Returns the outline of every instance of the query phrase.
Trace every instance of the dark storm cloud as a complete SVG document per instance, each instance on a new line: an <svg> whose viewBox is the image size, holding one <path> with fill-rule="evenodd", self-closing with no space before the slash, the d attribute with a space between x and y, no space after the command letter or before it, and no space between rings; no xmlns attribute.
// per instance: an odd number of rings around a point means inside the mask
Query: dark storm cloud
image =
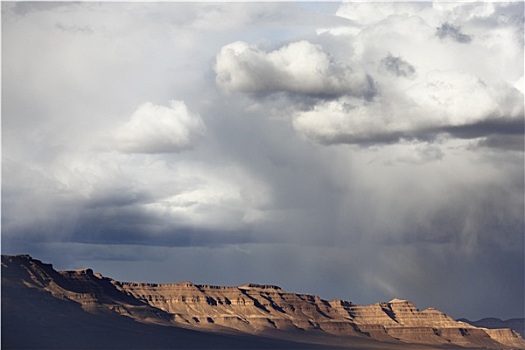
<svg viewBox="0 0 525 350"><path fill-rule="evenodd" d="M256 241L248 227L243 230L224 231L220 229L201 228L170 222L164 222L161 218L152 216L135 209L127 209L112 213L103 212L98 210L90 213L78 220L78 228L63 242L80 243L95 245L129 245L171 247L188 247L211 246L235 244L250 243Z"/></svg>
<svg viewBox="0 0 525 350"><path fill-rule="evenodd" d="M467 252L478 254L493 254L500 250L519 253L524 242L523 231L525 220L519 211L524 208L524 200L509 191L509 185L524 180L523 173L517 171L506 179L506 183L496 184L487 184L483 190L467 184L461 190L460 194L449 194L445 204L434 206L426 206L426 209L416 212L404 218L404 222L399 232L385 232L381 237L385 238L390 244L451 244Z"/></svg>
<svg viewBox="0 0 525 350"><path fill-rule="evenodd" d="M34 227L28 222L24 225L11 226L8 219L3 219L2 225L9 230L4 235L6 249L12 249L17 246L62 243L101 245L127 245L169 247L187 247L210 246L259 242L268 239L263 237L255 237L250 228L226 230L218 228L200 228L182 223L178 223L146 212L137 206L130 205L129 201L121 202L116 199L109 202L102 203L98 202L88 204L79 211L68 209L66 203L62 208L60 214L66 216L74 215L73 220L58 220L52 217L44 218L35 223L39 227ZM31 213L27 213L27 217L32 217ZM10 205L8 199L5 204Z"/></svg>
<svg viewBox="0 0 525 350"><path fill-rule="evenodd" d="M401 286L399 293L405 295L412 300L418 300L417 305L421 308L441 306L437 308L453 317L458 318L469 313L474 318L484 318L486 314L496 315L503 309L514 309L516 317L521 317L524 304L524 274L523 267L524 261L522 252L518 250L508 251L502 251L494 249L467 255L463 252L457 250L453 244L432 244L428 243L415 245L411 247L394 246L383 250L385 265L389 262L393 264L391 269L385 266L381 269L389 275L380 274L382 279L385 283Z"/></svg>
<svg viewBox="0 0 525 350"><path fill-rule="evenodd" d="M525 135L516 135L512 136L498 135L491 135L486 137L482 140L478 142L478 146L504 150L525 151Z"/></svg>
<svg viewBox="0 0 525 350"><path fill-rule="evenodd" d="M446 134L455 138L466 139L474 139L484 137L485 139L479 142L480 146L514 150L523 150L523 145L521 142L525 133L525 120L523 116L519 118L505 118L491 119L489 118L478 123L469 124L457 126L448 126L424 130L422 130L417 134L411 135L411 137L421 140L432 140L441 134Z"/></svg>
<svg viewBox="0 0 525 350"><path fill-rule="evenodd" d="M453 25L449 23L444 23L436 29L436 34L440 39L451 38L457 42L462 43L470 43L472 40L471 36L468 35L461 32L461 27Z"/></svg>
<svg viewBox="0 0 525 350"><path fill-rule="evenodd" d="M496 119L488 118L478 123L469 124L458 126L449 126L442 128L442 132L446 132L460 138L474 138L483 136L500 135L523 135L525 132L525 116L521 116L516 118L500 118Z"/></svg>
<svg viewBox="0 0 525 350"><path fill-rule="evenodd" d="M120 208L139 204L143 204L155 199L151 195L151 194L145 191L140 192L126 187L119 188L116 186L99 192L93 195L89 200L85 202L85 209L93 209L97 208L101 209L108 208Z"/></svg>
<svg viewBox="0 0 525 350"><path fill-rule="evenodd" d="M316 135L315 140L320 143L328 145L341 144L359 145L365 147L369 147L375 145L386 145L398 143L403 140L408 141L417 141L432 142L444 134L454 138L467 139L474 139L486 136L486 140L480 141L479 146L519 150L523 150L522 140L525 133L525 124L523 118L502 118L500 119L489 119L476 123L457 126L443 126L431 128L423 128L418 130L369 133L361 135L352 135L343 133L332 135Z"/></svg>

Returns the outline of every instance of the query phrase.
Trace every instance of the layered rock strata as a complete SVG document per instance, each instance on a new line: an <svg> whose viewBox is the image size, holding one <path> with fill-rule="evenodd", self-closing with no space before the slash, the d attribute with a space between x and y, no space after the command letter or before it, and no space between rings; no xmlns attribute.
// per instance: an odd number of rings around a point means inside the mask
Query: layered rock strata
<svg viewBox="0 0 525 350"><path fill-rule="evenodd" d="M488 330L478 328L467 323L458 322L438 310L431 308L421 311L415 307L412 302L399 299L364 306L341 300L327 301L313 295L289 293L276 286L251 284L234 287L225 287L202 285L196 285L190 282L171 284L126 283L114 281L115 285L133 296L175 316L176 321L204 328L212 328L218 325L248 332L263 332L276 329L281 330L318 330L335 335L365 335L386 341L399 340L410 343L433 344L456 344L462 346L497 348L502 344L511 347L524 347L525 343L517 333L509 329Z"/></svg>
<svg viewBox="0 0 525 350"><path fill-rule="evenodd" d="M345 337L372 339L390 344L402 343L498 349L516 348L525 350L525 342L520 335L509 329L487 329L456 321L438 310L432 308L420 311L412 302L399 299L364 306L341 300L328 301L313 295L287 292L277 286L269 285L248 284L234 287L199 285L188 282L165 284L119 282L95 273L91 269L56 272L50 264L44 264L28 256L2 256L2 281L9 284L13 278L21 278L27 287L42 289L59 299L74 301L90 313L116 313L143 322L173 325L216 332L237 332L287 337L291 334L313 335L320 339L344 339L334 343L344 342Z"/></svg>
<svg viewBox="0 0 525 350"><path fill-rule="evenodd" d="M457 321L462 321L470 324L477 327L492 329L504 328L508 328L513 330L520 334L523 338L525 335L525 318L515 318L506 320L502 320L497 318L486 318L475 321L471 321L467 319L460 319Z"/></svg>

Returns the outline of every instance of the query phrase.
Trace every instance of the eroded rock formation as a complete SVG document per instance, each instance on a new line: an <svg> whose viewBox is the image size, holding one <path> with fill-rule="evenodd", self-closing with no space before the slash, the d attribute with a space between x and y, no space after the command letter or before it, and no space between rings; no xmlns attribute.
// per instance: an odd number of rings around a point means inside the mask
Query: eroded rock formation
<svg viewBox="0 0 525 350"><path fill-rule="evenodd" d="M224 333L254 334L313 342L344 346L348 342L358 339L384 342L390 349L406 344L418 344L428 346L452 346L498 349L518 348L525 349L525 341L514 330L479 328L464 322L459 322L435 309L419 310L412 302L399 299L364 306L341 300L328 301L313 295L286 292L278 286L250 284L232 287L201 285L185 282L173 284L133 283L116 281L96 273L89 269L72 271L55 271L50 264L45 264L28 256L2 256L2 283L9 285L21 280L26 287L44 290L55 298L76 302L88 313L120 314L141 322L159 324Z"/></svg>

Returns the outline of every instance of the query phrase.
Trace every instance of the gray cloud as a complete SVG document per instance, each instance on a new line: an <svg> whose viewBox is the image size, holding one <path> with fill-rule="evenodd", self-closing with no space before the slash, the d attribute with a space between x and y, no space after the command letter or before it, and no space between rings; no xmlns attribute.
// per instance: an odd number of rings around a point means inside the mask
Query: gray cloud
<svg viewBox="0 0 525 350"><path fill-rule="evenodd" d="M328 137L324 138L320 135L317 141L326 144L356 144L365 146L369 146L375 144L391 144L400 142L402 140L416 140L428 142L432 142L440 137L440 135L447 135L455 138L466 139L476 139L482 137L486 138L478 143L482 146L524 151L523 150L523 135L525 131L525 127L523 118L496 119L490 119L477 123L458 126L448 126L428 128L423 128L419 130L401 132L373 133L365 135L355 135L341 134L334 137Z"/></svg>
<svg viewBox="0 0 525 350"><path fill-rule="evenodd" d="M455 41L461 43L470 43L473 39L468 35L461 33L461 28L453 25L449 23L444 23L436 29L436 34L440 39L451 38Z"/></svg>
<svg viewBox="0 0 525 350"><path fill-rule="evenodd" d="M66 5L59 2L50 2L43 4L35 4L31 2L16 2L12 4L4 3L2 5L3 9L7 11L11 11L17 15L23 16L29 13L39 11L43 11L59 9L66 6Z"/></svg>
<svg viewBox="0 0 525 350"><path fill-rule="evenodd" d="M430 22L443 18L453 18L460 23L459 16L466 16L465 9L471 7L436 5L436 12L430 12L423 6L386 6L364 25L354 21L347 33L338 26L332 33L329 28L322 31L322 35L349 36L339 44L348 47L340 51L351 53L351 60L371 62L364 71L369 82L366 93L356 93L349 89L333 89L337 84L332 82L332 69L315 69L317 82L308 77L313 71L307 66L295 62L301 69L301 85L294 86L291 72L279 69L277 62L283 62L287 52L298 47L311 49L311 63L335 56L320 50L322 45L313 46L306 42L296 43L268 53L246 43L237 43L223 47L216 59L216 83L226 91L250 93L252 98L263 104L273 104L266 96L286 91L301 97L288 96L290 104L284 111L276 111L281 118L286 112L292 116L292 123L298 133L321 144L358 144L368 146L375 144L391 144L406 140L432 141L445 134L453 138L472 138L523 132L519 122L523 117L523 93L519 90L519 81L502 81L494 76L490 67L480 70L484 63L471 65L470 60L484 50L489 56L492 37L486 34L474 49L467 48L457 59L462 69L456 69L437 57L445 55L456 56L455 48L441 46L439 40L422 38L433 31ZM452 25L445 21L438 32L438 39L449 37L462 43L470 42L471 37L461 33L461 27ZM355 14L369 13L367 5L359 4L350 15L345 12L348 5L342 6L341 14L355 20ZM497 13L493 8L475 7L485 20ZM413 12L414 16L406 21L399 20L397 13ZM512 60L520 48L500 53ZM520 72L510 69L504 74L518 80ZM389 53L404 51L411 62ZM519 47L517 38L509 33L510 45ZM397 77L408 77L408 81L392 80ZM389 24L397 30L388 31L385 23ZM241 58L251 51L252 59ZM381 56L385 49L379 44L385 44L388 54ZM238 47L237 54L233 56L233 46ZM328 98L331 91L340 92ZM325 99L317 90L325 91ZM405 51L409 48L414 44L414 51ZM338 47L327 45L336 52ZM501 130L508 126L511 130Z"/></svg>
<svg viewBox="0 0 525 350"><path fill-rule="evenodd" d="M432 72L421 83L412 85L401 94L397 91L386 91L372 101L366 102L346 97L331 101L319 103L309 110L296 112L293 121L294 128L300 133L313 140L325 144L392 144L404 139L430 141L436 139L439 135L446 134L454 138L473 138L494 135L515 135L524 133L523 120L523 93L509 86L494 88L473 76L459 72ZM478 106L475 112L467 106Z"/></svg>
<svg viewBox="0 0 525 350"><path fill-rule="evenodd" d="M486 147L504 150L524 151L525 147L525 139L523 135L515 135L511 136L505 135L491 135L479 141L477 145L481 147Z"/></svg>
<svg viewBox="0 0 525 350"><path fill-rule="evenodd" d="M299 94L336 96L343 94L371 97L374 93L373 81L362 71L353 69L346 65L336 63L319 45L315 45L305 41L297 41L289 44L277 50L268 53L242 42L231 43L223 47L217 56L215 67L217 84L225 90L255 93L261 92L285 91Z"/></svg>
<svg viewBox="0 0 525 350"><path fill-rule="evenodd" d="M399 57L395 57L390 54L381 60L381 63L388 72L397 76L408 77L412 77L416 72L414 66L403 60Z"/></svg>
<svg viewBox="0 0 525 350"><path fill-rule="evenodd" d="M500 137L505 136L513 137L517 135L523 135L525 132L525 125L524 116L513 118L502 118L492 119L488 118L478 123L469 124L458 126L452 126L443 128L441 132L449 133L456 137L463 138L475 138L483 136L490 136L499 135Z"/></svg>

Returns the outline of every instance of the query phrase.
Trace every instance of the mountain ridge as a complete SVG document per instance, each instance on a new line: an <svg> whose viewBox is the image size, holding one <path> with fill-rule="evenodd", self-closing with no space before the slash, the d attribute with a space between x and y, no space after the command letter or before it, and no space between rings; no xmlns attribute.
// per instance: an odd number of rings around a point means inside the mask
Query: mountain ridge
<svg viewBox="0 0 525 350"><path fill-rule="evenodd" d="M277 285L249 283L239 286L224 286L202 285L186 282L165 284L161 283L121 282L101 275L88 268L69 271L55 271L51 264L46 264L27 255L10 256L2 255L2 308L7 297L13 304L26 302L17 298L17 294L37 291L53 300L68 302L68 307L79 306L87 314L108 317L122 316L141 325L158 326L203 332L208 335L256 336L258 340L276 339L283 344L287 342L298 342L312 346L329 346L370 349L375 348L409 348L416 345L418 349L448 348L525 349L525 341L512 329L491 330L455 320L438 310L430 308L421 311L410 301L395 298L388 302L381 302L365 306L342 300L326 300L314 295L287 292ZM9 320L2 315L2 325ZM280 348L274 344L270 348Z"/></svg>
<svg viewBox="0 0 525 350"><path fill-rule="evenodd" d="M523 338L525 335L525 318L514 318L502 320L503 319L492 317L487 317L474 321L464 318L457 319L459 321L464 322L472 325L477 327L490 328L488 329L495 328L509 328L520 334Z"/></svg>

